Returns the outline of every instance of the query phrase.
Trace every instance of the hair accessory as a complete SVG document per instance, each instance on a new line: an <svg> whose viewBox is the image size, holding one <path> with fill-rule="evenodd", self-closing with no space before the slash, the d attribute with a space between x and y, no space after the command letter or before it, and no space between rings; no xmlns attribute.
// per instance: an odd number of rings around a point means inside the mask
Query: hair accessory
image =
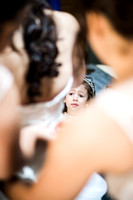
<svg viewBox="0 0 133 200"><path fill-rule="evenodd" d="M95 95L95 85L92 78L88 76L85 76L84 81L88 83L88 84L92 89L92 90Z"/></svg>
<svg viewBox="0 0 133 200"><path fill-rule="evenodd" d="M13 82L13 77L11 73L10 73L8 69L2 65L0 65L0 102L2 100L11 86Z"/></svg>

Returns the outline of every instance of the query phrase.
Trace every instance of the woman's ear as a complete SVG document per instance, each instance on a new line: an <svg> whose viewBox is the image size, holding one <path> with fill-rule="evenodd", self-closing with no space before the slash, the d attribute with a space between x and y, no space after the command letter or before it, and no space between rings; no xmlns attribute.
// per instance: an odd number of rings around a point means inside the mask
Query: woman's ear
<svg viewBox="0 0 133 200"><path fill-rule="evenodd" d="M89 43L94 52L101 61L105 64L111 65L110 64L112 63L109 63L110 52L111 51L107 50L111 48L114 50L112 47L112 43L111 39L114 39L113 34L114 36L114 32L113 29L108 20L105 16L99 13L96 13L92 12L87 14L86 13L86 17L88 26L88 35L87 33Z"/></svg>
<svg viewBox="0 0 133 200"><path fill-rule="evenodd" d="M87 19L87 22L89 29L88 31L90 35L91 32L99 37L104 36L105 32L106 32L106 28L105 17L103 15L92 12L86 15Z"/></svg>

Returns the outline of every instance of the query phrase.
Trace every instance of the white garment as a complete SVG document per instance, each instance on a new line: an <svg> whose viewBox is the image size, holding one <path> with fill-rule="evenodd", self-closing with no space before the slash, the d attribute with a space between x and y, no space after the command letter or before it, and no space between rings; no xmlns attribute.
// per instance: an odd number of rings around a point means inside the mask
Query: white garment
<svg viewBox="0 0 133 200"><path fill-rule="evenodd" d="M7 68L0 64L0 102L2 100L8 91L11 87L13 83L13 76L12 75Z"/></svg>
<svg viewBox="0 0 133 200"><path fill-rule="evenodd" d="M50 101L41 103L36 103L28 105L22 106L21 105L20 110L21 124L22 126L31 125L40 125L46 127L51 132L53 131L58 123L61 119L62 117L62 113L64 106L64 98L70 89L72 85L73 81L73 78L71 77L68 82L65 88L55 97Z"/></svg>
<svg viewBox="0 0 133 200"><path fill-rule="evenodd" d="M127 135L132 142L133 142L133 78L132 78L129 80L124 82L119 86L113 89L109 88L102 92L100 92L96 99L96 104L97 102L98 106L102 108L111 119L115 121Z"/></svg>
<svg viewBox="0 0 133 200"><path fill-rule="evenodd" d="M104 195L107 191L107 186L106 182L99 174L95 173L93 173L93 174L88 181L84 187L78 195L74 200L101 200Z"/></svg>

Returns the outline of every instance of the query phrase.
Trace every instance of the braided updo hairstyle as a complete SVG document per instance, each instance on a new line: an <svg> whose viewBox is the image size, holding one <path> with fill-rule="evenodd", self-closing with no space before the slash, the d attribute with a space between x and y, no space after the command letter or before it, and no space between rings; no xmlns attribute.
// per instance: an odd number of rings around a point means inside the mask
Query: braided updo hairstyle
<svg viewBox="0 0 133 200"><path fill-rule="evenodd" d="M56 77L58 74L58 67L62 65L60 63L56 63L55 60L58 54L58 50L56 45L57 39L56 27L51 17L49 16L44 13L44 9L46 8L51 9L45 0L33 0L33 2L30 9L30 13L23 25L23 35L25 47L25 49L29 57L29 65L26 76L26 82L28 86L27 90L27 94L30 101L33 102L35 101L35 97L37 97L41 96L41 82L43 77Z"/></svg>

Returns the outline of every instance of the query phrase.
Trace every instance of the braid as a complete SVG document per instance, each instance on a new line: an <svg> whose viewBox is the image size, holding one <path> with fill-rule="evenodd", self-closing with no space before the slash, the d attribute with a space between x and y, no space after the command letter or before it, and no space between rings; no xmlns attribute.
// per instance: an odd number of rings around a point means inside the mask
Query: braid
<svg viewBox="0 0 133 200"><path fill-rule="evenodd" d="M34 0L33 5L31 5L31 9L30 14L24 24L24 32L23 36L24 38L25 48L29 57L29 67L26 76L26 81L28 85L27 93L30 100L34 101L34 97L41 96L41 90L40 92L42 78L46 76L49 77L55 77L59 74L57 69L61 64L55 62L55 60L58 54L58 50L56 46L57 38L56 32L55 25L52 19L43 12L44 7L45 8L49 8L46 2L41 0Z"/></svg>

